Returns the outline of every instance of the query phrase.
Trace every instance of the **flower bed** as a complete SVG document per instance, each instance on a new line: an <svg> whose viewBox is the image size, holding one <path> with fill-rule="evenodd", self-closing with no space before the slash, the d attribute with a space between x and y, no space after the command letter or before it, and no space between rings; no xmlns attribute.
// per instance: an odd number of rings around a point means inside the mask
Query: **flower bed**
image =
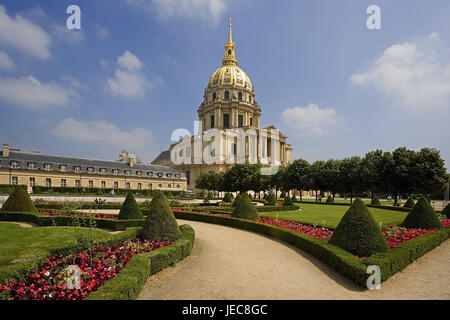
<svg viewBox="0 0 450 320"><path fill-rule="evenodd" d="M124 242L120 247L116 246L108 247L94 247L91 255L89 251L81 252L74 256L54 256L47 260L44 266L36 273L31 275L23 282L12 282L4 285L0 284L0 297L13 300L22 299L47 300L81 300L94 292L107 281L117 276L135 254L139 254L145 252L150 252L156 249L173 244L173 242L157 242L141 241L137 239L133 241L129 240ZM80 284L80 288L70 289L67 286L67 279L72 275L67 268L72 265L76 265L80 270L81 275Z"/></svg>
<svg viewBox="0 0 450 320"><path fill-rule="evenodd" d="M106 219L118 219L117 215L97 214L82 213L70 212L63 212L55 211L41 210L40 213L46 216L62 216L81 217L92 217Z"/></svg>

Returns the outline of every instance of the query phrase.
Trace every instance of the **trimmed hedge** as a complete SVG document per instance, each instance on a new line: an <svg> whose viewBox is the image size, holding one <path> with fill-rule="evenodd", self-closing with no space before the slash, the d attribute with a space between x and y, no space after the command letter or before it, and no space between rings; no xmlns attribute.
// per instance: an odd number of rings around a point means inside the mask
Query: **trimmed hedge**
<svg viewBox="0 0 450 320"><path fill-rule="evenodd" d="M183 225L180 227L182 234L182 238L174 244L170 246L163 247L151 252L133 256L123 270L114 278L108 281L95 292L87 297L85 300L131 300L136 298L139 294L147 280L148 277L170 266L175 264L191 254L195 237L195 231L188 225Z"/></svg>
<svg viewBox="0 0 450 320"><path fill-rule="evenodd" d="M55 216L37 215L25 212L0 212L0 221L28 222L37 224L40 226L68 226L73 225L74 217L68 216ZM75 217L80 221L81 225L88 225L89 220L94 220L97 228L108 229L117 231L121 231L131 227L142 227L144 223L145 219L134 219L126 220L110 219L86 217Z"/></svg>
<svg viewBox="0 0 450 320"><path fill-rule="evenodd" d="M156 190L140 189L126 189L120 188L114 189L115 188L85 187L53 187L39 186L35 186L32 191L40 191L38 192L33 192L33 194L50 193L61 193L65 194L69 193L74 194L86 194L102 196L103 195L108 195L113 189L117 196L120 194L125 195L129 192L133 192L135 194L140 195L153 196ZM186 192L182 191L161 190L157 189L163 192L166 196L173 197L171 196L181 197L185 197Z"/></svg>
<svg viewBox="0 0 450 320"><path fill-rule="evenodd" d="M79 209L93 209L91 210L100 209L120 209L122 208L122 204L106 204L108 203L102 204L95 204L81 203ZM59 210L63 209L65 204L61 203L36 203L35 205L38 209Z"/></svg>
<svg viewBox="0 0 450 320"><path fill-rule="evenodd" d="M405 208L409 208L409 209L413 208L415 204L414 200L413 200L410 196L404 204L403 207Z"/></svg>
<svg viewBox="0 0 450 320"><path fill-rule="evenodd" d="M448 228L431 233L409 240L398 246L385 252L373 255L367 259L360 259L348 252L340 248L333 245L298 232L267 224L247 220L213 215L181 212L174 215L180 219L210 223L234 227L267 235L286 242L308 252L330 266L333 269L349 278L361 286L366 287L366 282L369 276L366 272L369 265L375 264L380 266L381 270L381 276L382 282L386 280L409 264L440 244L450 237L450 228Z"/></svg>
<svg viewBox="0 0 450 320"><path fill-rule="evenodd" d="M288 211L299 210L299 207L295 205L291 205L293 206L258 206L256 207L259 213L260 212L264 212L281 211Z"/></svg>
<svg viewBox="0 0 450 320"><path fill-rule="evenodd" d="M440 228L444 228L438 216L432 207L429 201L423 196L414 206L410 213L406 217L401 225L407 228L421 228L425 229Z"/></svg>
<svg viewBox="0 0 450 320"><path fill-rule="evenodd" d="M233 217L247 219L255 219L259 218L258 212L246 193L241 193L236 199L234 208L231 213L232 218Z"/></svg>
<svg viewBox="0 0 450 320"><path fill-rule="evenodd" d="M26 212L37 214L38 212L31 199L28 193L24 188L20 187L16 187L7 199L1 208L0 211Z"/></svg>
<svg viewBox="0 0 450 320"><path fill-rule="evenodd" d="M119 220L136 219L143 219L144 217L135 199L135 198L132 192L128 193L122 207L121 208L118 216Z"/></svg>

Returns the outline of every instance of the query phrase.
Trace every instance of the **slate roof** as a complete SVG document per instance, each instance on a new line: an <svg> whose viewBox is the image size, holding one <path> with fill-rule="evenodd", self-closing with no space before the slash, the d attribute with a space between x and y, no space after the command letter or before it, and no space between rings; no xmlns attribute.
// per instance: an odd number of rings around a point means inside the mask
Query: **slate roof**
<svg viewBox="0 0 450 320"><path fill-rule="evenodd" d="M21 152L10 152L8 157L3 157L3 151L0 160L0 168L11 168L11 161L17 161L19 166L15 169L61 172L60 165L68 166L64 172L75 173L85 173L136 177L145 178L179 179L186 180L185 174L169 166L164 166L140 164L136 164L132 167L127 163L116 161L97 160L78 158L55 156ZM28 163L35 163L35 169L28 169ZM44 167L45 164L51 164L51 169L49 170ZM119 169L118 175L113 173L113 169ZM80 171L75 171L75 167L80 167ZM101 173L100 169L106 169L105 173ZM129 170L129 174L125 174L125 170ZM87 170L92 167L92 172Z"/></svg>
<svg viewBox="0 0 450 320"><path fill-rule="evenodd" d="M170 150L164 150L166 151L162 151L152 162L153 163L161 161L166 161L171 160L170 155Z"/></svg>

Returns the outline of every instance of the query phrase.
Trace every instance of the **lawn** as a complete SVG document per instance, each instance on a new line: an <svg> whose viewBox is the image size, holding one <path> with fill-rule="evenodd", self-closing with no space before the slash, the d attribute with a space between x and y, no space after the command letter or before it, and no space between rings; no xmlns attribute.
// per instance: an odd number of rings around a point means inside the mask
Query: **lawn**
<svg viewBox="0 0 450 320"><path fill-rule="evenodd" d="M64 227L49 227L27 228L23 228L17 224L0 222L0 267L13 263L19 262L30 259L33 255L45 252L52 249L57 249L75 245L76 241L72 232L83 229L84 228ZM98 229L94 229L95 239L99 241L106 240L111 236L108 232Z"/></svg>
<svg viewBox="0 0 450 320"><path fill-rule="evenodd" d="M259 213L261 217L269 217L298 222L309 224L314 224L335 229L345 212L350 208L348 206L311 204L307 203L298 204L302 210L288 211L264 212ZM402 212L384 209L372 208L368 208L377 222L386 225L393 225L402 223L407 214L406 212Z"/></svg>

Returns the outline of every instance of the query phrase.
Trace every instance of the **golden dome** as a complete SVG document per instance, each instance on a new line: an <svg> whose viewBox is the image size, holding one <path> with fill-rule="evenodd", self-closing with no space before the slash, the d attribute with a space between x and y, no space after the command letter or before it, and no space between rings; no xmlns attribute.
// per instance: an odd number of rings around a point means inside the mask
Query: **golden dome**
<svg viewBox="0 0 450 320"><path fill-rule="evenodd" d="M247 88L248 90L252 90L252 85L250 79L244 71L236 65L231 64L229 65L225 65L216 70L212 75L209 81L208 85L208 89L226 85L232 85L240 87Z"/></svg>

